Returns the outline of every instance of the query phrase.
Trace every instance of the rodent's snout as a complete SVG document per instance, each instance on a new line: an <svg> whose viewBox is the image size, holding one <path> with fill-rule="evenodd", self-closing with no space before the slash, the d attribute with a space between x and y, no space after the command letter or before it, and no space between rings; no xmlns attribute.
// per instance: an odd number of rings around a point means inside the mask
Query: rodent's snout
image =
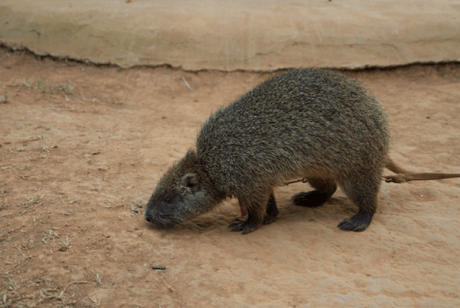
<svg viewBox="0 0 460 308"><path fill-rule="evenodd" d="M176 225L180 222L169 215L161 215L157 216L153 215L145 215L145 220L150 223L155 227L161 229L168 229Z"/></svg>

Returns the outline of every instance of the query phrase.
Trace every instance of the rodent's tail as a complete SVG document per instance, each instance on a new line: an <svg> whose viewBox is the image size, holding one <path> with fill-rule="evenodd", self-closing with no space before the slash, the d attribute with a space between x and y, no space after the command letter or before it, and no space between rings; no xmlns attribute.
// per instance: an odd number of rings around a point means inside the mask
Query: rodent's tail
<svg viewBox="0 0 460 308"><path fill-rule="evenodd" d="M450 178L455 178L460 177L460 174L452 173L416 173L408 171L404 169L398 165L388 156L385 168L397 174L389 176L384 176L385 181L387 182L402 183L410 181L419 180L436 180Z"/></svg>

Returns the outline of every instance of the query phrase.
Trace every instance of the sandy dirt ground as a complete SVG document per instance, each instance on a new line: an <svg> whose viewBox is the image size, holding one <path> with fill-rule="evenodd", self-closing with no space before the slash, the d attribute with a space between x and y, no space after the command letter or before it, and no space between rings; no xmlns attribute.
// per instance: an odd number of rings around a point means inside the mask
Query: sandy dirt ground
<svg viewBox="0 0 460 308"><path fill-rule="evenodd" d="M151 227L142 217L145 205L162 174L191 147L202 122L219 107L229 103L271 74L236 72L230 73L207 71L193 73L165 68L140 68L124 70L36 58L30 55L0 50L0 271L2 275L0 307L460 307L460 179L382 185L378 210L370 227L363 233L340 232L336 225L357 210L340 190L324 206L314 209L296 207L289 201L293 194L310 189L305 183L278 188L275 192L281 213L275 223L244 236L228 231L227 224L239 214L237 200L229 199L213 212L170 230L159 231ZM460 64L446 64L344 73L361 82L382 101L389 115L393 139L391 157L414 171L460 172ZM167 267L162 271L151 269L159 265Z"/></svg>

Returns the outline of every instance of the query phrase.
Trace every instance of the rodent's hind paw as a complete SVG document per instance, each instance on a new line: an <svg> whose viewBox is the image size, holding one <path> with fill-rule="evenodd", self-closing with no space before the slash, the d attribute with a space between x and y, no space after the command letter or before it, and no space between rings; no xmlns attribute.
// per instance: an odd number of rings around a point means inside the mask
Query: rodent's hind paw
<svg viewBox="0 0 460 308"><path fill-rule="evenodd" d="M342 221L342 222L338 224L338 228L345 231L349 231L360 232L365 230L369 225L372 219L372 215L370 214L361 214L359 213L355 215Z"/></svg>
<svg viewBox="0 0 460 308"><path fill-rule="evenodd" d="M312 208L321 206L322 205L331 197L329 196L331 195L322 193L317 190L313 190L315 191L306 192L302 192L295 195L292 199L293 203L298 206L303 206Z"/></svg>
<svg viewBox="0 0 460 308"><path fill-rule="evenodd" d="M258 223L250 222L248 218L248 220L242 220L238 218L237 217L229 226L230 230L234 232L242 231L242 234L246 234L251 232L258 228L260 224L260 222Z"/></svg>

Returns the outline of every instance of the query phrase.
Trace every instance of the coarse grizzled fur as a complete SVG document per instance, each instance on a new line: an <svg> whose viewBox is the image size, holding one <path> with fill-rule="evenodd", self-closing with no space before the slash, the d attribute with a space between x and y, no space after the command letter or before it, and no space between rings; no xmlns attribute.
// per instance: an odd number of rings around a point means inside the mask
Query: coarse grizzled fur
<svg viewBox="0 0 460 308"><path fill-rule="evenodd" d="M301 68L287 71L260 84L226 107L220 109L205 122L197 138L196 149L189 150L187 154L163 176L149 201L144 215L146 220L159 227L169 227L211 210L227 196L237 197L243 212L247 212L247 220L236 220L230 225L231 231L240 231L244 234L252 231L261 225L272 223L278 213L273 188L288 180L306 177L315 190L307 193L300 193L293 197L294 204L312 207L319 206L328 200L340 185L350 200L359 207L358 213L340 223L339 227L344 230L363 231L370 223L375 212L378 192L389 149L389 131L386 115L381 104L357 82L333 71L309 68Z"/></svg>

